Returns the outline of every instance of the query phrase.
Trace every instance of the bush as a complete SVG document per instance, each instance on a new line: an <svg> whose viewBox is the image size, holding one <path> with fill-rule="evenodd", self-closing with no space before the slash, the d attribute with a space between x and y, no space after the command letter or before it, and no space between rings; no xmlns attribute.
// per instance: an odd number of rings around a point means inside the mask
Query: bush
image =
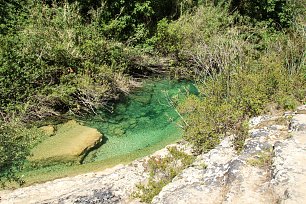
<svg viewBox="0 0 306 204"><path fill-rule="evenodd" d="M215 147L224 136L232 134L236 135L234 142L235 146L238 151L242 148L244 141L247 137L247 122L250 117L263 113L267 104L275 102L279 104L279 108L290 109L294 108L298 102L305 100L306 89L303 71L305 51L305 47L297 45L303 41L303 32L297 29L292 30L290 34L268 29L264 26L248 24L244 25L234 23L225 11L218 7L204 6L199 8L197 12L183 16L176 22L169 23L162 32L167 34L162 40L160 46L167 49L169 44L175 37L179 39L176 44L178 54L181 66L176 68L175 72L184 73L183 77L190 78L196 81L200 93L199 98L191 96L179 107L179 111L184 115L184 135L187 140L194 144L196 149L200 152L205 152ZM169 53L176 52L168 49ZM223 12L224 16L218 16Z"/></svg>
<svg viewBox="0 0 306 204"><path fill-rule="evenodd" d="M146 39L154 34L158 21L164 18L171 19L176 19L183 13L190 10L193 6L197 5L197 0L186 1L184 0L167 0L169 1L157 0L153 1L149 0L148 1L132 0L126 1L128 0L104 1L102 6L98 9L99 11L99 21L101 26L103 30L104 35L109 39L114 38L121 41L126 41L131 44L136 45L139 43L143 43Z"/></svg>
<svg viewBox="0 0 306 204"><path fill-rule="evenodd" d="M162 158L152 157L148 160L148 165L147 169L150 174L147 185L141 184L141 183L137 185L137 191L133 192L132 196L136 198L140 198L141 202L151 203L152 199L161 191L163 187L170 183L174 177L187 167L194 161L194 157L178 150L176 147L169 147L168 150L170 154L167 156Z"/></svg>
<svg viewBox="0 0 306 204"><path fill-rule="evenodd" d="M21 184L24 183L18 174L23 167L27 157L30 153L30 148L34 146L34 141L38 140L39 138L43 136L43 132L42 132L36 128L27 129L23 125L18 122L9 122L11 123L0 121L0 184L4 186L7 181L16 181Z"/></svg>
<svg viewBox="0 0 306 204"><path fill-rule="evenodd" d="M229 7L230 11L238 11L242 16L246 16L250 18L254 23L255 20L262 21L267 21L273 26L281 29L291 27L294 22L298 12L298 10L302 9L305 2L301 1L288 0L271 0L267 1L253 0L232 0Z"/></svg>
<svg viewBox="0 0 306 204"><path fill-rule="evenodd" d="M273 157L272 151L273 150L269 149L264 151L256 155L252 158L247 161L248 164L255 167L267 169L267 170L271 169L272 164L273 160L272 161Z"/></svg>
<svg viewBox="0 0 306 204"><path fill-rule="evenodd" d="M118 42L108 41L100 34L101 30L97 23L98 19L93 15L91 24L84 24L80 15L78 4L65 4L61 6L54 4L51 6L36 2L32 7L27 19L28 23L15 33L10 33L0 37L1 48L0 53L0 71L1 75L0 84L0 101L2 105L0 111L6 113L12 111L26 111L27 118L35 119L40 119L47 116L60 114L69 111L78 112L82 110L91 111L104 105L105 101L115 97L120 90L115 80L119 75L123 78L125 77L122 73L126 70L129 62L127 52L123 44ZM122 82L128 82L128 80L122 80ZM40 108L36 107L38 103Z"/></svg>

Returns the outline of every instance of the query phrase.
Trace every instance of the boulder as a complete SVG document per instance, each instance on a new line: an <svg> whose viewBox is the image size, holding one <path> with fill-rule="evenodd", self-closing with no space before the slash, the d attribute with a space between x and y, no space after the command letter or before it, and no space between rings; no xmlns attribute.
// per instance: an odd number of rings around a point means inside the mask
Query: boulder
<svg viewBox="0 0 306 204"><path fill-rule="evenodd" d="M55 135L46 139L31 150L32 155L29 159L33 164L40 165L48 165L56 163L79 162L83 159L84 155L102 141L102 134L95 129L78 124L76 121L72 120L66 123L59 126L57 131Z"/></svg>

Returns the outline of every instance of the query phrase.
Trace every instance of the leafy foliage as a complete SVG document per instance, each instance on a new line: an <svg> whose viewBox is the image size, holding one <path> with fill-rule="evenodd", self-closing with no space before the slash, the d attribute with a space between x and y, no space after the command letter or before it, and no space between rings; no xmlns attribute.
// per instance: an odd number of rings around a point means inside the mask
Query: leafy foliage
<svg viewBox="0 0 306 204"><path fill-rule="evenodd" d="M163 27L156 36L163 36L157 40L157 45L162 47L166 52L175 54L182 65L172 70L182 77L190 78L196 81L200 94L199 98L191 96L178 108L184 116L185 138L192 143L199 152L207 151L215 147L224 136L231 134L236 134L234 143L238 152L242 149L244 141L247 136L247 122L250 117L263 113L268 103L278 103L278 108L293 109L300 102L305 101L305 78L303 74L305 47L299 46L297 42L303 42L303 30L293 30L291 36L275 30L269 30L261 24L256 25L252 23L245 25L235 24L235 20L239 15L230 15L218 7L204 6L199 8L197 12L183 16L178 21L169 23L163 23ZM175 48L169 47L176 38Z"/></svg>
<svg viewBox="0 0 306 204"><path fill-rule="evenodd" d="M96 108L97 103L103 104L103 97L113 97L109 85L115 83L116 75L120 74L125 67L126 57L123 57L123 49L121 43L109 43L99 34L99 30L96 24L86 26L82 24L82 18L78 13L78 8L76 4L70 5L63 7L56 6L50 7L40 4L38 4L31 9L31 13L28 18L29 24L16 34L9 34L1 37L1 66L0 71L2 76L0 81L1 87L0 91L1 95L2 111L16 105L28 102L27 110L31 110L31 106L40 102L41 107L47 106L42 110L38 110L32 114L38 117L44 116L40 112L46 112L52 115L52 111L66 112L69 109L77 111L81 106L87 109ZM99 87L90 92L93 86Z"/></svg>
<svg viewBox="0 0 306 204"><path fill-rule="evenodd" d="M23 25L26 21L26 16L28 13L28 6L31 2L27 0L22 1L18 0L1 0L0 3L0 14L1 12L0 21L0 34L8 33L9 32L14 32L14 31L19 29L19 27Z"/></svg>
<svg viewBox="0 0 306 204"><path fill-rule="evenodd" d="M305 2L302 0L267 0L263 1L257 0L233 0L229 1L229 5L227 5L230 12L234 12L238 11L242 16L247 17L249 21L255 23L258 21L266 21L269 25L279 29L287 28L293 25L296 17L302 12ZM224 4L224 1L215 1L223 4Z"/></svg>
<svg viewBox="0 0 306 204"><path fill-rule="evenodd" d="M92 19L85 16L92 11L93 7L96 11L99 20L99 24L102 29L103 35L110 39L123 40L133 44L146 41L145 39L154 33L158 21L164 18L175 19L179 17L181 13L188 10L198 3L196 0L187 1L185 0L171 0L165 1L159 0L155 1L147 0L115 0L117 1L106 0L99 2L89 0L85 1L73 1L79 3L81 8L81 13L87 14L83 16L88 20Z"/></svg>
<svg viewBox="0 0 306 204"><path fill-rule="evenodd" d="M151 157L148 161L148 165L147 169L150 173L150 176L146 185L142 184L141 183L137 185L138 190L133 193L133 197L140 198L141 202L150 203L154 197L162 190L162 188L172 181L173 178L177 175L184 169L190 165L194 161L194 157L183 152L178 150L176 147L169 147L168 150L170 154L167 156L162 158L158 157Z"/></svg>
<svg viewBox="0 0 306 204"><path fill-rule="evenodd" d="M27 156L30 155L29 148L33 146L35 140L43 136L42 132L35 128L27 129L17 122L11 123L4 123L0 120L0 184L4 186L7 181L16 181L22 184L23 182L21 178L16 175L22 168Z"/></svg>

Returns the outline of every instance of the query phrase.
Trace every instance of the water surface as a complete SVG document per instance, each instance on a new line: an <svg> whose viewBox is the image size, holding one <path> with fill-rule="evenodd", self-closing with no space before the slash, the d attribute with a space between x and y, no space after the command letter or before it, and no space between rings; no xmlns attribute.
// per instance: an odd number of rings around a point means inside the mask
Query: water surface
<svg viewBox="0 0 306 204"><path fill-rule="evenodd" d="M175 108L176 105L185 98L188 93L197 94L196 88L191 82L164 80L147 80L143 87L136 90L123 100L115 105L113 111L98 111L98 114L81 120L87 125L96 128L104 135L103 140L103 144L98 148L87 155L82 165L78 164L60 164L43 167L32 168L30 167L23 170L20 174L28 185L38 182L41 182L63 177L71 176L94 171L100 171L106 168L112 167L118 164L126 164L138 158L149 155L171 143L179 140L182 136L182 130L178 125L180 122L180 117Z"/></svg>
<svg viewBox="0 0 306 204"><path fill-rule="evenodd" d="M86 121L86 125L96 128L104 135L103 145L99 148L88 155L83 163L107 160L114 158L129 156L135 154L143 155L145 150L152 151L152 149L158 150L164 146L181 138L182 132L178 125L180 117L175 108L176 104L183 100L189 92L195 93L196 89L190 82L183 82L164 80L147 81L142 88L140 88L134 92L124 100L115 106L112 111L101 111L95 116Z"/></svg>

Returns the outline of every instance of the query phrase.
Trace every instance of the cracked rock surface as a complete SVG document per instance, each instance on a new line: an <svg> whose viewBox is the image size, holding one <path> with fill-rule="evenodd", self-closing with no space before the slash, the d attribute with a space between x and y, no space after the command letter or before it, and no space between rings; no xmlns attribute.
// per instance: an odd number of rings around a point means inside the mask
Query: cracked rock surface
<svg viewBox="0 0 306 204"><path fill-rule="evenodd" d="M272 174L273 176L272 183L278 196L279 196L282 203L306 203L306 112L302 112L305 114L299 114L299 111L293 118L290 127L290 134L288 139L279 142L275 144L274 149L274 153L275 155L273 159ZM303 110L300 106L300 110L306 111L306 106Z"/></svg>
<svg viewBox="0 0 306 204"><path fill-rule="evenodd" d="M228 204L245 203L253 204L264 203L268 204L273 203L292 203L301 204L306 203L306 106L300 106L296 112L279 116L261 116L253 118L249 121L250 126L249 137L244 143L244 147L241 153L237 154L234 150L231 138L225 138L219 146L207 153L199 156L194 164L190 167L186 169L169 184L163 188L161 192L153 200L153 204L173 204L198 203L205 204L224 203ZM262 164L260 159L266 157L262 155L267 155L267 162ZM290 124L285 122L289 120Z"/></svg>

